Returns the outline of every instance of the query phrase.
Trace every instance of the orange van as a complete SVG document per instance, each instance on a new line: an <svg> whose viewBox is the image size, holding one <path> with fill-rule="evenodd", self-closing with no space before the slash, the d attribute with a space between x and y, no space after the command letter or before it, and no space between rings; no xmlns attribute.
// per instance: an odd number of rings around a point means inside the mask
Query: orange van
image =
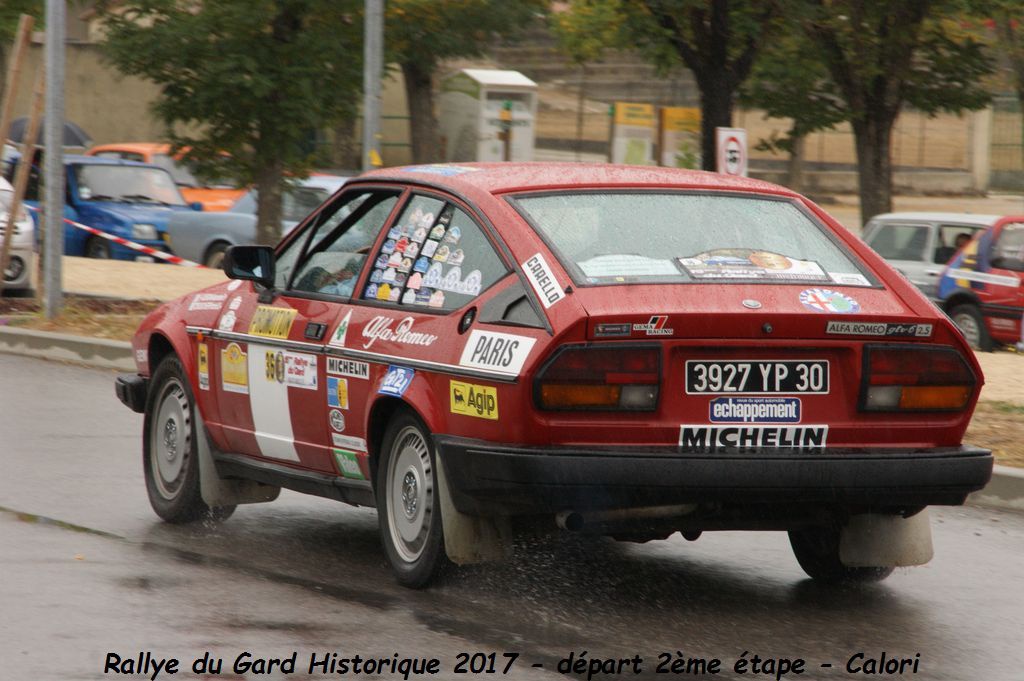
<svg viewBox="0 0 1024 681"><path fill-rule="evenodd" d="M201 203L204 211L226 211L245 193L245 189L236 188L228 184L203 186L181 159L183 152L174 156L170 155L170 145L165 143L152 143L133 142L129 143L113 143L94 146L85 153L92 156L138 161L163 167L170 172L186 201Z"/></svg>

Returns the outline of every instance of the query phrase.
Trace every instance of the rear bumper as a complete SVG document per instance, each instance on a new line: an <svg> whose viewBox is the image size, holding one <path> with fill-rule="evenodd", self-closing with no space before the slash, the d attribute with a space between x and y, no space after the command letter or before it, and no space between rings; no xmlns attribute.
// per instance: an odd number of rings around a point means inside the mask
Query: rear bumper
<svg viewBox="0 0 1024 681"><path fill-rule="evenodd" d="M148 386L148 379L142 376L135 374L119 374L115 380L115 393L120 401L134 411L138 413L144 413Z"/></svg>
<svg viewBox="0 0 1024 681"><path fill-rule="evenodd" d="M993 460L990 451L969 446L921 450L848 450L827 449L813 453L788 450L736 451L685 454L674 448L613 449L523 448L437 435L434 442L441 456L456 507L462 512L490 514L530 514L574 510L602 510L645 506L716 502L735 505L800 504L882 507L902 507L963 504L968 494L984 487L991 475Z"/></svg>

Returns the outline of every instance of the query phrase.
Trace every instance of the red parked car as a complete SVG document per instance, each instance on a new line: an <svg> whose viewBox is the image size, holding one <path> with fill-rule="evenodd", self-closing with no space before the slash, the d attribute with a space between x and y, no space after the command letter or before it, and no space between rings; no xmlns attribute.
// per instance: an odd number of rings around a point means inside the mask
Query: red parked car
<svg viewBox="0 0 1024 681"><path fill-rule="evenodd" d="M235 246L224 259L231 280L164 305L146 319L133 340L139 373L117 378L117 393L125 404L144 414L143 459L149 497L157 514L170 523L228 516L239 503L270 500L284 487L379 509L381 539L400 582L415 587L428 583L445 565L500 558L518 517L548 518L553 526L638 542L719 529L788 530L796 558L809 575L824 580L874 580L932 557L926 505L957 505L989 480L991 453L961 443L984 378L974 357L952 323L887 264L808 200L783 188L757 181L683 170L570 164L471 164L404 167L375 171L352 180L276 247Z"/></svg>

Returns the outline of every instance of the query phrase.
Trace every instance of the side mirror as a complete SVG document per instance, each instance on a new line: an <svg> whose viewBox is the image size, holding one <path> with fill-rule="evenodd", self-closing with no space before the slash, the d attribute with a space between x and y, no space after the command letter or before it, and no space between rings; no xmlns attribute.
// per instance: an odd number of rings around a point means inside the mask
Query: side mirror
<svg viewBox="0 0 1024 681"><path fill-rule="evenodd" d="M274 251L272 247L261 245L236 245L228 248L225 253L222 266L225 273L230 279L250 280L262 285L267 288L272 288L275 280L275 270Z"/></svg>
<svg viewBox="0 0 1024 681"><path fill-rule="evenodd" d="M189 204L189 207L194 211L201 212L204 210L203 205L201 202L196 201Z"/></svg>

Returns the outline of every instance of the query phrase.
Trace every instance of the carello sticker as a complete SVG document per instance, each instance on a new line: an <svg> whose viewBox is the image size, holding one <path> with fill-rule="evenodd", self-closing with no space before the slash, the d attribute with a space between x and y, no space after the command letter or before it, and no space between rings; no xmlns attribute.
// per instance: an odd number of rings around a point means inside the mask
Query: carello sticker
<svg viewBox="0 0 1024 681"><path fill-rule="evenodd" d="M535 342L534 338L519 335L477 330L472 330L466 342L458 364L462 366L488 370L511 376L519 375L523 365Z"/></svg>
<svg viewBox="0 0 1024 681"><path fill-rule="evenodd" d="M825 333L833 335L855 335L893 337L931 337L933 330L933 325L924 323L879 323L835 321L828 321Z"/></svg>
<svg viewBox="0 0 1024 681"><path fill-rule="evenodd" d="M388 370L382 382L378 392L384 394L401 397L408 388L415 374L414 370L409 368L391 365Z"/></svg>
<svg viewBox="0 0 1024 681"><path fill-rule="evenodd" d="M815 288L802 291L799 296L799 300L804 307L810 310L821 313L829 313L850 314L859 312L861 308L858 302L851 297L839 292L828 289Z"/></svg>
<svg viewBox="0 0 1024 681"><path fill-rule="evenodd" d="M499 419L497 390L495 388L451 380L450 385L450 408L452 413L474 417L495 420Z"/></svg>
<svg viewBox="0 0 1024 681"><path fill-rule="evenodd" d="M549 308L565 296L548 264L541 253L537 253L521 264L531 284L545 308Z"/></svg>
<svg viewBox="0 0 1024 681"><path fill-rule="evenodd" d="M709 422L714 423L799 423L801 419L801 399L792 397L719 397L709 401Z"/></svg>
<svg viewBox="0 0 1024 681"><path fill-rule="evenodd" d="M327 376L327 399L329 407L344 409L349 409L349 401L348 384L347 379L333 376Z"/></svg>
<svg viewBox="0 0 1024 681"><path fill-rule="evenodd" d="M251 321L248 333L252 335L281 339L287 339L293 322L297 313L296 309L259 305L256 310Z"/></svg>
<svg viewBox="0 0 1024 681"><path fill-rule="evenodd" d="M333 449L334 457L339 470L344 477L361 480L366 478L361 471L358 461L358 457L355 452L338 449Z"/></svg>
<svg viewBox="0 0 1024 681"><path fill-rule="evenodd" d="M780 427L773 426L719 425L696 424L680 426L679 446L685 450L718 449L724 448L735 449L765 448L806 449L819 449L827 446L828 425L811 425Z"/></svg>

